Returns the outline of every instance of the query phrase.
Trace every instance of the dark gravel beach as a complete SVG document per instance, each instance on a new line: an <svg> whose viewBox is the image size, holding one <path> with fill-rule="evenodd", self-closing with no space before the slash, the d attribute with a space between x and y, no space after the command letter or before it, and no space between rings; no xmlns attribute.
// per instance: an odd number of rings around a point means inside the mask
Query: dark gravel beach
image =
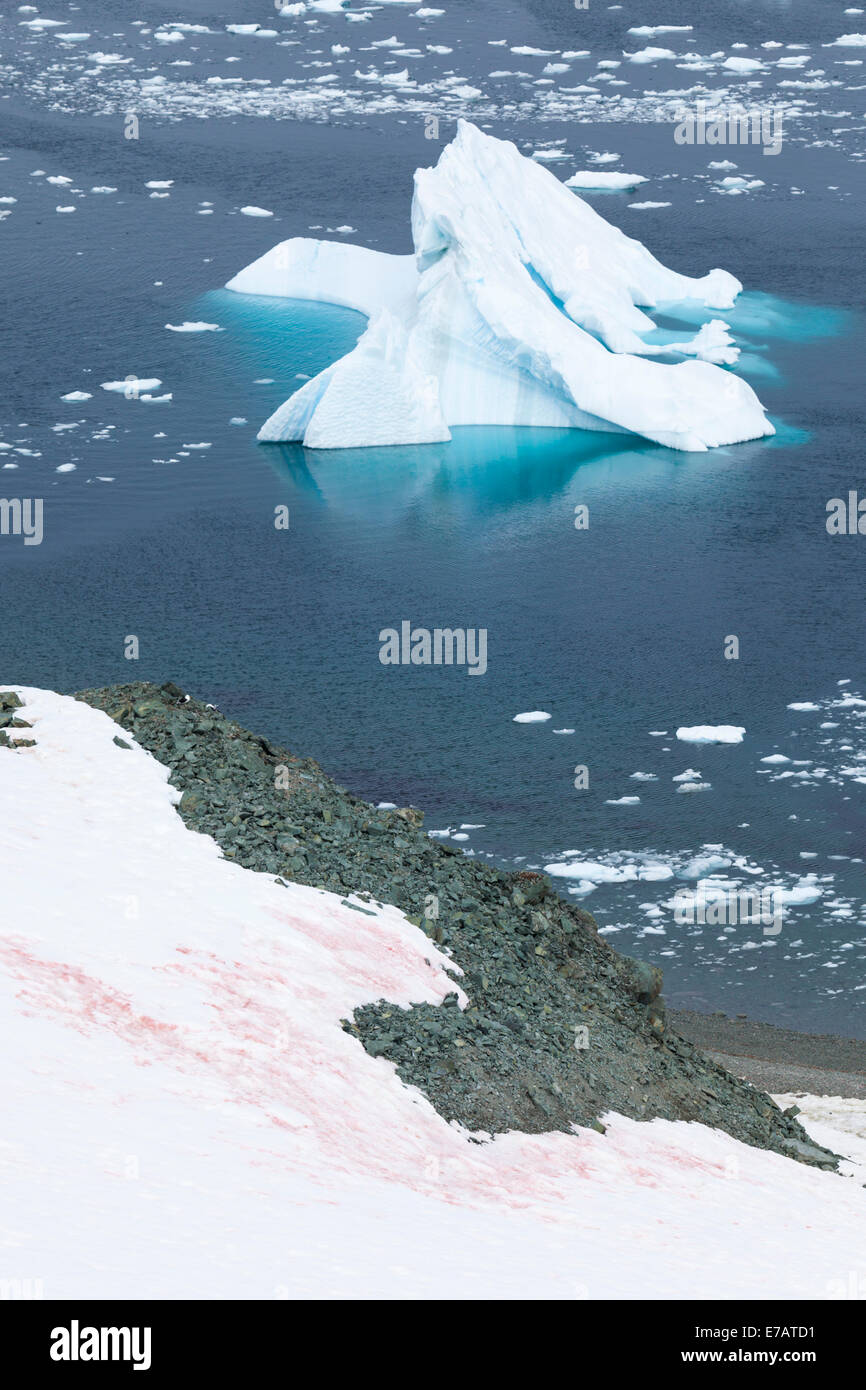
<svg viewBox="0 0 866 1390"><path fill-rule="evenodd" d="M805 1092L811 1094L866 1099L866 1045L863 1041L826 1034L818 1035L797 1032L742 1018L731 1018L719 1013L705 1015L687 1011L669 1013L672 1026L726 1069L771 1093Z"/></svg>

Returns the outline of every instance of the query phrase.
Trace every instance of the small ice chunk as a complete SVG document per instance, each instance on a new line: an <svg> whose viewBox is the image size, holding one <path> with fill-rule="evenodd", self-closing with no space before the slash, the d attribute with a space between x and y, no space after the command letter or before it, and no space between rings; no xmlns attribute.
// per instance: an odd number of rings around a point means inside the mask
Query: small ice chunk
<svg viewBox="0 0 866 1390"><path fill-rule="evenodd" d="M774 901L781 904L806 905L816 902L823 894L822 888L817 883L815 874L808 874L789 889L774 885L770 890L773 895Z"/></svg>
<svg viewBox="0 0 866 1390"><path fill-rule="evenodd" d="M678 57L672 50L649 46L644 49L634 53L625 53L626 57L634 64L645 64L654 63L663 60L671 60Z"/></svg>
<svg viewBox="0 0 866 1390"><path fill-rule="evenodd" d="M631 865L620 867L609 865L596 861L587 861L578 859L551 863L544 865L544 871L553 877L576 878L593 885L601 883L618 883L633 880L637 877L637 870Z"/></svg>
<svg viewBox="0 0 866 1390"><path fill-rule="evenodd" d="M724 725L712 726L704 726L681 727L676 730L676 737L681 741L696 743L716 743L733 744L741 742L746 731L744 727Z"/></svg>
<svg viewBox="0 0 866 1390"><path fill-rule="evenodd" d="M187 333L212 331L217 332L224 331L219 325L210 323L203 321L185 321L179 325L166 324L164 327L170 331Z"/></svg>
<svg viewBox="0 0 866 1390"><path fill-rule="evenodd" d="M577 172L565 181L567 186L590 190L594 189L609 190L628 190L648 181L647 177L618 171L614 172L606 172L595 170L582 170Z"/></svg>
<svg viewBox="0 0 866 1390"><path fill-rule="evenodd" d="M730 867L732 862L730 858L716 854L709 854L694 857L685 864L678 874L679 878L699 880L705 878L719 870Z"/></svg>
<svg viewBox="0 0 866 1390"><path fill-rule="evenodd" d="M723 61L722 66L730 71L744 74L756 72L764 70L764 65L761 60L741 57L729 57Z"/></svg>
<svg viewBox="0 0 866 1390"><path fill-rule="evenodd" d="M161 386L162 382L157 378L140 378L133 375L123 380L101 383L101 389L127 395L130 399L137 393L152 392Z"/></svg>
<svg viewBox="0 0 866 1390"><path fill-rule="evenodd" d="M640 38L648 38L667 33L681 33L690 32L694 29L692 25L660 25L654 26L644 25L628 28L628 34ZM618 6L609 8L621 8Z"/></svg>

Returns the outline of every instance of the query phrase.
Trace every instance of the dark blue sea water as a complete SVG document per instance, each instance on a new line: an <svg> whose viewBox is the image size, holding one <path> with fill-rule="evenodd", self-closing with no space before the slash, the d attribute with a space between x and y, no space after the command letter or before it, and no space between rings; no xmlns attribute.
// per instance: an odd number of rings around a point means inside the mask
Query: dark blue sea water
<svg viewBox="0 0 866 1390"><path fill-rule="evenodd" d="M295 387L352 346L365 320L341 309L235 296L219 287L279 239L352 225L349 241L408 252L411 174L439 153L409 97L392 112L346 109L324 121L247 111L147 114L138 141L124 140L116 63L96 82L83 55L93 50L135 60L138 83L159 74L204 82L235 53L244 76L280 84L291 63L329 61L332 42L357 44L361 24L319 15L290 49L248 37L217 53L217 36L162 44L131 29L126 7L101 3L57 10L93 38L78 47L3 20L6 100L0 103L0 198L4 274L0 494L45 497L44 544L0 538L0 675L65 691L129 679L175 680L256 730L313 756L360 796L425 807L429 828L465 834L464 848L523 865L599 860L615 877L582 898L620 949L659 961L671 1002L866 1037L864 810L866 703L865 538L827 535L826 501L866 484L863 467L864 239L861 91L819 93L817 117L772 160L753 149L715 151L765 187L742 197L718 196L707 181L708 151L674 146L669 122L545 119L535 99L483 122L527 150L565 139L574 170L590 151L619 151L623 166L657 180L636 197L671 201L666 209L631 212L626 194L596 199L603 214L686 274L724 265L748 287L728 320L743 351L741 365L778 427L775 439L690 456L604 434L479 428L456 430L451 444L328 452L256 444L257 427ZM497 66L541 65L488 42L622 54L625 24L691 23L698 52L771 41L807 43L822 69L858 54L819 46L859 24L805 5L642 6L557 16L549 5L451 7L434 35L469 81ZM665 903L687 878L634 877L663 869L681 876L706 852L726 861L729 881L781 885L808 900L790 908L781 933L676 926ZM476 679L460 669L382 666L378 633L407 619L415 626L486 628L489 670ZM222 32L226 22L272 22L264 4L137 5L152 30L178 17ZM705 724L745 726L742 744L704 747L676 740L677 727ZM99 386L131 375L160 378L167 402L130 401ZM365 20L370 42L407 26L402 5ZM695 75L647 67L641 87L686 85ZM185 319L217 323L223 332L171 333ZM675 779L689 768L709 789L684 795ZM589 530L574 530L576 505L590 506ZM516 713L549 711L546 723L514 723ZM277 506L290 508L289 531L273 527ZM139 637L140 659L123 658L128 634ZM239 214L248 203L274 211L266 220ZM589 768L589 789L574 789L575 766ZM739 637L739 660L724 659L725 638ZM40 86L51 59L63 74ZM449 105L439 144L454 132Z"/></svg>

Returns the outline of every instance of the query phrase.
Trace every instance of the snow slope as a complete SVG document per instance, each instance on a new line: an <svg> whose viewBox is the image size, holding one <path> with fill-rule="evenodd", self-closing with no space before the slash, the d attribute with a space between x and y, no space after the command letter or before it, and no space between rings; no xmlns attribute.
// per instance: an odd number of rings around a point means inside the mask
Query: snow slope
<svg viewBox="0 0 866 1390"><path fill-rule="evenodd" d="M506 1135L480 1146L438 1116L422 1096L402 1085L389 1061L369 1057L339 1023L355 1005L378 998L437 1001L454 988L446 957L393 907L369 915L317 890L277 883L225 861L214 841L184 828L164 768L142 749L116 745L117 726L98 710L50 692L18 687L37 746L0 752L0 872L5 908L0 925L0 1035L3 1045L0 1278L42 1281L45 1297L771 1297L822 1298L863 1263L866 1235L862 1166L855 1179L816 1171L693 1124L608 1119L608 1134ZM821 1140L866 1157L866 1117L847 1104L843 1135L822 1111Z"/></svg>
<svg viewBox="0 0 866 1390"><path fill-rule="evenodd" d="M623 234L537 162L523 156L512 143L495 139L464 120L434 168L416 170L412 214L414 260L301 237L284 242L229 281L230 290L325 300L361 309L371 317L368 329L351 352L304 385L269 418L258 435L262 441L297 440L321 448L448 440L451 425L494 424L575 427L640 435L672 448L695 451L774 433L751 386L719 365L731 365L739 355L724 321L713 317L691 338L662 346L645 341L655 324L644 309L690 299L709 309L730 308L742 287L733 276L717 268L697 280L667 269L638 241ZM673 354L688 359L672 363L647 360Z"/></svg>

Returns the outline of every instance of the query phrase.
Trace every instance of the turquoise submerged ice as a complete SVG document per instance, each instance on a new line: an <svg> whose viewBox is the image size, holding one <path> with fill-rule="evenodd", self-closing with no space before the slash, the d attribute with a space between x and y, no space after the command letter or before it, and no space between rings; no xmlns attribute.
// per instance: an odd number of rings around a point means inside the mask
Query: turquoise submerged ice
<svg viewBox="0 0 866 1390"><path fill-rule="evenodd" d="M325 301L363 310L370 325L353 350L310 380L265 421L258 438L268 441L300 441L313 449L438 442L450 439L450 427L475 424L581 428L639 435L674 449L698 451L774 433L751 386L727 370L739 356L725 322L714 318L680 341L660 343L646 339L656 325L644 310L663 302L690 302L700 309L730 309L743 286L721 268L694 279L667 269L638 241L625 235L536 162L521 155L512 143L491 137L464 120L434 168L416 170L412 210L413 256L393 256L345 244L295 238L280 244L229 281L229 290Z"/></svg>

